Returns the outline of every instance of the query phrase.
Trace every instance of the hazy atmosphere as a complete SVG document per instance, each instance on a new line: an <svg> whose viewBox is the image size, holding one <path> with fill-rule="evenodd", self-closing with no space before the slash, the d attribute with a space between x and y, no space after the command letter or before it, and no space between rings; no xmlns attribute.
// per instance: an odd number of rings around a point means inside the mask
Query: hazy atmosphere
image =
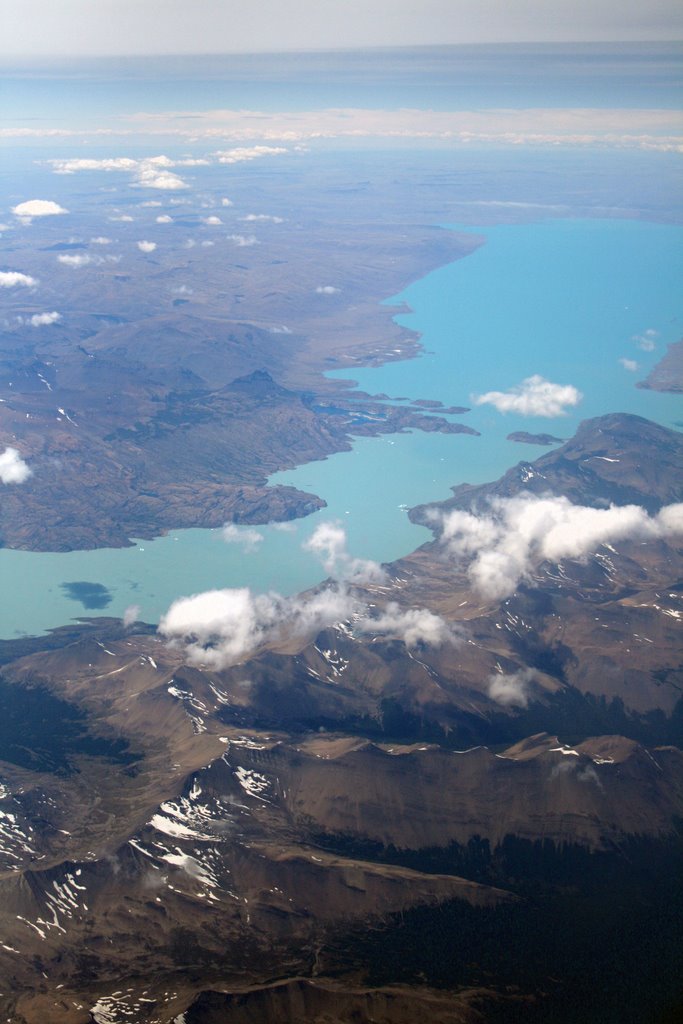
<svg viewBox="0 0 683 1024"><path fill-rule="evenodd" d="M665 41L683 37L683 9L677 0L530 0L430 0L418 4L409 0L264 0L256 4L250 0L73 0L25 0L20 4L5 0L0 4L1 52L6 55L91 55L217 53L474 43L546 42Z"/></svg>

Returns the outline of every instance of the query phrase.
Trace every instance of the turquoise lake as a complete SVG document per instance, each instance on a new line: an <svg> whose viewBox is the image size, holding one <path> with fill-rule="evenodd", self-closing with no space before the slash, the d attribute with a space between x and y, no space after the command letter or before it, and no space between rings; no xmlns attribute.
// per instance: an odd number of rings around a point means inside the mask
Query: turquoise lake
<svg viewBox="0 0 683 1024"><path fill-rule="evenodd" d="M473 254L420 279L389 302L407 303L413 312L396 316L400 323L421 334L424 353L415 360L352 372L363 391L469 406L477 395L493 390L506 392L533 374L578 388L584 395L578 407L553 419L504 414L485 404L456 419L481 431L481 436L410 433L354 441L353 450L273 476L270 483L286 483L321 495L329 507L286 528L256 527L264 538L252 552L224 541L219 530L183 530L127 548L57 554L0 550L0 573L12 603L3 610L0 637L43 632L81 615L122 615L127 606L138 605L145 621L156 621L175 598L211 588L244 586L290 594L318 582L325 574L300 545L321 521L338 520L346 527L351 555L385 561L407 554L431 535L408 521L404 507L448 497L452 484L493 480L517 461L535 459L546 449L506 441L506 434L520 430L569 438L581 419L615 411L633 412L671 427L683 421L683 400L678 396L646 391L635 387L683 331L683 228L635 221L570 219L471 229L486 240ZM89 609L66 595L61 585L81 581L102 584L111 598L104 607ZM655 344L649 352L641 347L644 336ZM619 360L636 361L637 370L625 368Z"/></svg>

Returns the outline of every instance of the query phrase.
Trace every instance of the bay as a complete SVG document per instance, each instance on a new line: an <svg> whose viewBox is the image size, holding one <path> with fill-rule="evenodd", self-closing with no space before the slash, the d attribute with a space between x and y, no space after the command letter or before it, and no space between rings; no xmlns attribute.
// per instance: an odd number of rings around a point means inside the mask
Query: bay
<svg viewBox="0 0 683 1024"><path fill-rule="evenodd" d="M616 411L633 412L672 427L683 419L682 397L641 390L635 387L682 331L683 228L637 221L568 219L474 229L486 242L470 256L431 273L388 302L411 307L397 316L399 322L421 334L424 351L418 359L353 372L353 379L367 392L443 401L446 405L468 405L486 391L508 391L533 374L576 387L584 394L579 406L552 420L501 414L490 405L475 406L461 420L481 431L481 437L416 433L356 439L352 450L272 476L270 483L288 484L320 494L329 507L293 525L257 527L263 539L251 549L223 541L220 530L183 530L127 548L58 554L0 550L0 568L6 600L0 627L1 637L40 633L80 615L120 614L135 604L146 621L156 621L177 597L213 588L241 586L292 593L319 582L325 572L301 545L321 521L338 520L347 530L349 551L355 556L387 562L411 551L430 535L409 522L405 507L447 497L452 484L492 480L520 459L535 459L543 449L505 440L510 431L546 432L569 438L582 418ZM626 369L620 359L638 363L637 371ZM642 349L643 341L655 344L651 352Z"/></svg>

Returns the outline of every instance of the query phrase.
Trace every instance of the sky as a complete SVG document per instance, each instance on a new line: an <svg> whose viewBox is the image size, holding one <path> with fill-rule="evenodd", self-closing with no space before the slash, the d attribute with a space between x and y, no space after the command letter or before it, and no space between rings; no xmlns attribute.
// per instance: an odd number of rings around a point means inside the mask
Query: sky
<svg viewBox="0 0 683 1024"><path fill-rule="evenodd" d="M330 49L356 47L508 42L619 41L670 41L683 38L683 4L678 0L419 0L281 0L58 0L0 0L0 56L56 56L190 54Z"/></svg>

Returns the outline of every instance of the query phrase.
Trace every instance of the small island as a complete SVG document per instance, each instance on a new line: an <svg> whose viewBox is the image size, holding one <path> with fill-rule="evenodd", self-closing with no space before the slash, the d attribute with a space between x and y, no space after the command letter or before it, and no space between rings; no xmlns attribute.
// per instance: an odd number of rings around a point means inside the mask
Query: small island
<svg viewBox="0 0 683 1024"><path fill-rule="evenodd" d="M509 434L506 439L509 441L546 446L558 443L563 443L563 439L554 436L546 433L533 434L525 431L517 431Z"/></svg>

